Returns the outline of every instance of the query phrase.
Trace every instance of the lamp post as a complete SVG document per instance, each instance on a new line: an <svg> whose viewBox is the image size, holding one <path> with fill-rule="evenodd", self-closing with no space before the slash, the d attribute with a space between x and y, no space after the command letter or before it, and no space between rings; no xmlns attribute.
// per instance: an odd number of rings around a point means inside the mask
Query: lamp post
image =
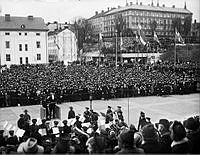
<svg viewBox="0 0 200 155"><path fill-rule="evenodd" d="M116 56L115 60L116 58L115 63L116 69L117 67L117 57L118 59L117 51L118 53L117 49L118 45L117 47L117 33L118 31L116 29L115 33L116 31Z"/></svg>

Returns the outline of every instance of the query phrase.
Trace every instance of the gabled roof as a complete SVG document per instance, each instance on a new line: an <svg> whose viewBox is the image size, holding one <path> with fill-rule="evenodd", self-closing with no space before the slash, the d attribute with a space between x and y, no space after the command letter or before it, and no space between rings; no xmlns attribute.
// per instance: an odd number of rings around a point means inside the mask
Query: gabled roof
<svg viewBox="0 0 200 155"><path fill-rule="evenodd" d="M123 11L128 10L132 10L130 9L137 10L145 10L154 11L163 12L167 12L182 13L190 14L193 13L188 10L183 8L164 7L160 6L141 5L132 4L134 5L130 5L128 6L122 7L112 10L104 15L107 15L112 14Z"/></svg>
<svg viewBox="0 0 200 155"><path fill-rule="evenodd" d="M101 17L103 17L103 15L104 15L110 11L111 10L103 12L102 12L95 15L88 19L89 20Z"/></svg>
<svg viewBox="0 0 200 155"><path fill-rule="evenodd" d="M0 31L3 30L16 30L14 31L18 30L31 31L36 31L38 30L43 31L47 31L48 29L48 28L45 23L43 19L40 17L33 17L32 19L28 19L28 17L22 17L10 16L10 21L6 21L5 18L5 16L0 16ZM25 26L22 26L23 25Z"/></svg>
<svg viewBox="0 0 200 155"><path fill-rule="evenodd" d="M65 29L60 29L53 31L48 32L48 36L56 35L64 31L69 31L73 33L75 33L73 31L68 28L63 28Z"/></svg>

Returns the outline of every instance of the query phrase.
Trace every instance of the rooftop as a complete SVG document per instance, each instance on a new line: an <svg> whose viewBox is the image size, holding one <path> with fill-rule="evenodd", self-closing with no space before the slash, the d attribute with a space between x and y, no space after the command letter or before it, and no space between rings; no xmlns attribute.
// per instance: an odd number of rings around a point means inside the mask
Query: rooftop
<svg viewBox="0 0 200 155"><path fill-rule="evenodd" d="M21 17L11 16L8 14L4 16L0 16L0 30L20 30L35 31L33 30L47 31L48 29L48 28L45 23L43 19L44 18L38 17L29 16L27 17Z"/></svg>
<svg viewBox="0 0 200 155"><path fill-rule="evenodd" d="M123 11L128 10L134 9L135 10L147 10L154 11L163 12L167 12L182 13L190 14L193 13L188 10L183 8L168 7L162 6L143 5L139 4L131 4L133 5L129 5L124 7L119 7L116 9L110 11L105 14L108 15Z"/></svg>

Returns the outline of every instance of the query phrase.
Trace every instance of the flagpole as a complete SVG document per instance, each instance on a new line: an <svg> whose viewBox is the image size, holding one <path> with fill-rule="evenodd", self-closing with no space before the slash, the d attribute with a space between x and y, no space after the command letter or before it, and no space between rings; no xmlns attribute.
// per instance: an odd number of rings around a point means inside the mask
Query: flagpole
<svg viewBox="0 0 200 155"><path fill-rule="evenodd" d="M129 124L129 96L128 98L128 126Z"/></svg>
<svg viewBox="0 0 200 155"><path fill-rule="evenodd" d="M176 31L177 31L175 27L175 36L174 41L175 45L174 54L174 65L176 65Z"/></svg>
<svg viewBox="0 0 200 155"><path fill-rule="evenodd" d="M117 53L117 29L116 32L116 58L115 62L116 60L115 65L117 69L117 56L118 58Z"/></svg>

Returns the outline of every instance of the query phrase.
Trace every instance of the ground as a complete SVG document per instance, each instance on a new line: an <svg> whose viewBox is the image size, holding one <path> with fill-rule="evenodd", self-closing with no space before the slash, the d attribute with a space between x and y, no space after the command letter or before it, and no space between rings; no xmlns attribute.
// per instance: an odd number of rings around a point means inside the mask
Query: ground
<svg viewBox="0 0 200 155"><path fill-rule="evenodd" d="M150 117L152 122L154 123L158 122L160 118L166 118L170 120L178 120L182 121L190 116L200 115L200 94L191 94L187 95L174 95L162 97L160 96L152 96L132 98L122 98L107 100L96 100L92 102L92 106L94 111L101 112L106 112L108 104L115 110L119 104L122 108L123 114L127 123L137 125L140 113L140 111L146 112L146 116ZM5 121L15 126L20 114L26 109L27 109L32 118L40 118L40 109L41 105L32 105L34 106L12 107L0 108L0 124L1 128ZM61 109L61 120L66 119L69 111L69 106L73 106L76 114L83 114L86 106L90 107L90 101L80 101L78 102L69 102L58 105Z"/></svg>

